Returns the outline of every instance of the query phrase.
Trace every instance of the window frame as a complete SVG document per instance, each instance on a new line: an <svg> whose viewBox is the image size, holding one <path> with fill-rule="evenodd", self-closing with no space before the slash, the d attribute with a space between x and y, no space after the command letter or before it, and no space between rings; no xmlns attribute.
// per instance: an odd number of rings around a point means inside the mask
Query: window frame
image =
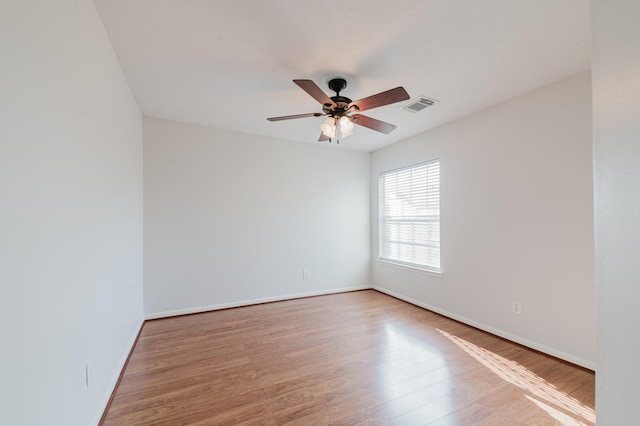
<svg viewBox="0 0 640 426"><path fill-rule="evenodd" d="M441 194L441 175L440 158L434 159L412 164L398 168L385 171L378 173L378 180L378 261L385 265L421 272L440 277L442 275L441 248L440 230L441 226L440 204ZM388 219L390 215L385 215L385 190L384 179L392 175L397 175L403 172L424 167L427 167L427 181L424 189L425 205L429 205L429 201L433 201L429 193L429 187L434 185L434 183L429 184L429 166L437 164L437 215L424 215L423 219L412 221L410 219L408 223L427 223L432 222L435 216L437 239L437 245L430 247L437 250L437 266L433 263L416 263L406 259L401 259L393 258L387 253L383 253L385 246L391 240L385 240L386 233L389 223L394 223ZM427 244L426 235L424 240L418 243L414 241L405 241L399 240L404 244L418 246ZM395 219L395 224L405 219Z"/></svg>

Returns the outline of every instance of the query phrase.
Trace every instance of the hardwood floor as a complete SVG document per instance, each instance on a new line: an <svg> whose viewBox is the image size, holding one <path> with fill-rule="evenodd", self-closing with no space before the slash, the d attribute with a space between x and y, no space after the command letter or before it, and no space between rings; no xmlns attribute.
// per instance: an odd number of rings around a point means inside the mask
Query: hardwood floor
<svg viewBox="0 0 640 426"><path fill-rule="evenodd" d="M300 425L594 425L594 373L534 351L372 290L367 290L245 307L146 322L103 423L107 425Z"/></svg>

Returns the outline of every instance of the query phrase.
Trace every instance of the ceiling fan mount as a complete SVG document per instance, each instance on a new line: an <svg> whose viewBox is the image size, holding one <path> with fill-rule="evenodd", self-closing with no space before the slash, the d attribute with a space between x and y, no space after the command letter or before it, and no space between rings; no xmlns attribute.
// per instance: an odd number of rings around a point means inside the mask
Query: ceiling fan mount
<svg viewBox="0 0 640 426"><path fill-rule="evenodd" d="M338 97L339 93L344 90L347 86L347 82L345 79L341 78L333 78L328 82L328 86L330 90L335 91Z"/></svg>
<svg viewBox="0 0 640 426"><path fill-rule="evenodd" d="M278 121L298 118L328 116L327 120L321 125L322 132L318 141L330 141L335 138L339 142L340 138L349 136L353 130L353 123L370 129L387 134L394 130L397 126L363 115L353 113L386 105L409 99L409 95L404 88L398 87L355 101L339 94L347 87L347 81L342 78L333 78L328 83L329 89L336 92L335 96L330 97L311 80L292 80L296 84L316 100L322 104L322 113L310 113L267 118L271 121Z"/></svg>

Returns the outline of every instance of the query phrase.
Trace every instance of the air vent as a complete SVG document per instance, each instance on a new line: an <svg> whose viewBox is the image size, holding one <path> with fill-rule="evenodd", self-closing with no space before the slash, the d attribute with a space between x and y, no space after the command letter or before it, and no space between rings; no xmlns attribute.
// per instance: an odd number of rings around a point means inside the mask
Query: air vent
<svg viewBox="0 0 640 426"><path fill-rule="evenodd" d="M422 96L402 107L402 109L415 113L420 111L435 104L438 101Z"/></svg>

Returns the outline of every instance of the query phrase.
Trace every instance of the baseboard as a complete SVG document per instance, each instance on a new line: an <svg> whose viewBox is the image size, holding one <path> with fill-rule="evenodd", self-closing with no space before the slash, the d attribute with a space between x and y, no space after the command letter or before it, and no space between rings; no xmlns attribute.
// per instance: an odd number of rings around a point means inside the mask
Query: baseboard
<svg viewBox="0 0 640 426"><path fill-rule="evenodd" d="M97 426L101 424L113 397L117 386L119 382L140 334L145 320L141 318L138 323L136 328L129 341L122 357L118 364L116 372L112 378L102 399L99 404L94 418L91 424Z"/></svg>
<svg viewBox="0 0 640 426"><path fill-rule="evenodd" d="M595 362L582 359L539 343L521 337L495 328L447 311L400 294L381 287L372 286L373 289L380 292L447 317L471 326L522 345L527 347L544 353L590 370L595 371L596 366Z"/></svg>
<svg viewBox="0 0 640 426"><path fill-rule="evenodd" d="M291 294L265 298L245 300L228 303L203 306L145 314L145 319L148 320L183 315L226 309L253 305L301 298L355 291L369 289L373 288L367 284L366 286L355 286L309 292Z"/></svg>

